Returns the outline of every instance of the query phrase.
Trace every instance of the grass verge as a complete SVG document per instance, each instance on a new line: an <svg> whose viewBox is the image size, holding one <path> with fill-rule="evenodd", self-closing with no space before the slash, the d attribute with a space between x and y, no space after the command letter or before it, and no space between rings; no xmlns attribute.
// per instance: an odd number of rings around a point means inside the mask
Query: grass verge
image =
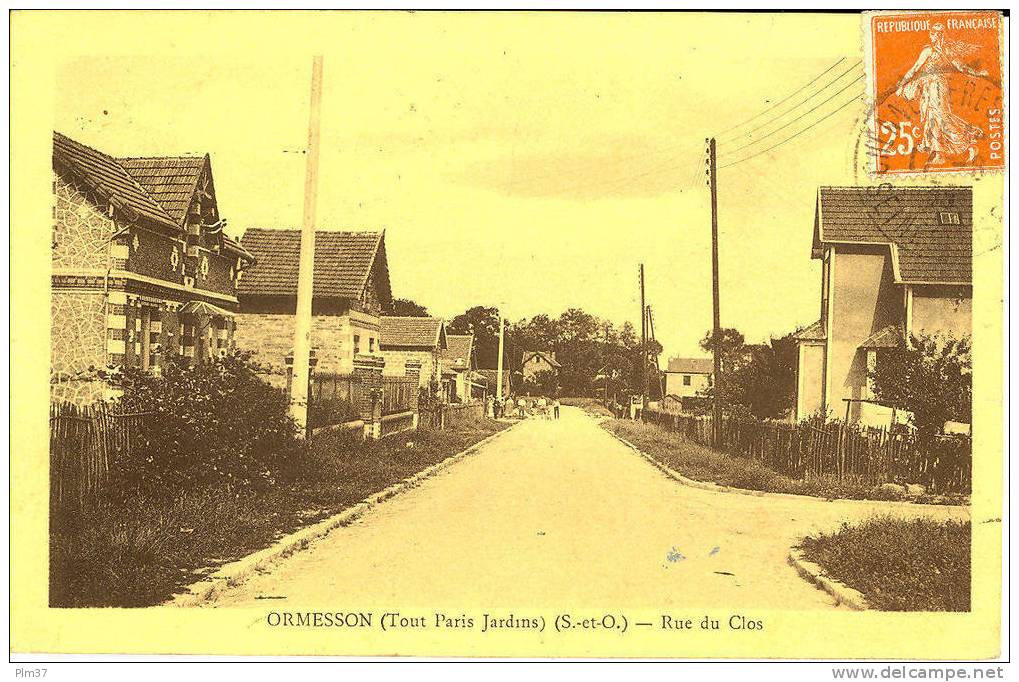
<svg viewBox="0 0 1019 682"><path fill-rule="evenodd" d="M51 511L50 560L50 605L54 607L145 606L158 604L219 566L266 547L284 535L336 513L484 439L508 425L483 418L448 430L397 434L374 443L358 443L348 434L333 431L316 437L291 459L286 471L279 471L273 486L258 493L236 494L222 488L199 488L160 498L139 495L85 509L52 506Z"/></svg>
<svg viewBox="0 0 1019 682"><path fill-rule="evenodd" d="M805 538L800 546L805 558L819 565L827 575L862 593L872 608L891 611L969 611L971 579L970 559L971 525L968 521L935 521L924 519L905 520L888 517L877 517L858 525L844 524L839 531Z"/></svg>
<svg viewBox="0 0 1019 682"><path fill-rule="evenodd" d="M681 435L669 431L657 425L628 420L613 419L601 423L603 428L631 443L648 455L690 479L743 489L814 496L829 499L867 499L888 501L901 499L898 495L881 488L860 483L826 479L798 480L775 471L754 460L731 455L696 443ZM928 495L909 499L918 503L959 503L962 498Z"/></svg>

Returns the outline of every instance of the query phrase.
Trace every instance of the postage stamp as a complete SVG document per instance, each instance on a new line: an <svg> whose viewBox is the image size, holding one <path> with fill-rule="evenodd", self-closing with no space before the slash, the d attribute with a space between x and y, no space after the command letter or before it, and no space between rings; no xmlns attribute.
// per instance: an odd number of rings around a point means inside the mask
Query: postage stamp
<svg viewBox="0 0 1019 682"><path fill-rule="evenodd" d="M1001 60L1002 17L995 11L973 12L917 12L868 14L865 19L865 43L871 106L872 172L877 175L995 170L1005 167L1005 138Z"/></svg>

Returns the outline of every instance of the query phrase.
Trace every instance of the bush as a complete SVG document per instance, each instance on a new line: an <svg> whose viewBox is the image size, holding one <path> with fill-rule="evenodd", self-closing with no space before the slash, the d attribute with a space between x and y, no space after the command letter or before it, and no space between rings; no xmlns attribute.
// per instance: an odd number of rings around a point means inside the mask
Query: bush
<svg viewBox="0 0 1019 682"><path fill-rule="evenodd" d="M881 515L854 527L844 523L838 532L805 538L800 546L807 559L820 565L826 574L861 592L873 608L897 611L970 611L971 574L970 563L971 524L967 521L937 521L926 519L900 519Z"/></svg>
<svg viewBox="0 0 1019 682"><path fill-rule="evenodd" d="M187 364L173 357L163 367L159 377L136 370L126 370L122 380L121 408L126 413L151 413L142 423L139 441L143 444L130 455L110 464L111 478L109 489L125 494L139 490L170 493L202 485L221 486L233 491L271 484L278 460L295 446L296 425L290 417L287 395L258 378L246 353L235 353L201 365Z"/></svg>
<svg viewBox="0 0 1019 682"><path fill-rule="evenodd" d="M310 428L339 424L357 419L359 415L357 410L351 401L341 398L325 398L309 402L308 415L308 422Z"/></svg>

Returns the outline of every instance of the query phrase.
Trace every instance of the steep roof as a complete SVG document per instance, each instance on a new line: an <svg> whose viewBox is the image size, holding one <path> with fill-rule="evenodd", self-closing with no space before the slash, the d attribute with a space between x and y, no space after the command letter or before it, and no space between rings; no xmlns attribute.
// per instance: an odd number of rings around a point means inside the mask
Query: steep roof
<svg viewBox="0 0 1019 682"><path fill-rule="evenodd" d="M667 372L694 374L711 374L713 371L713 360L709 358L689 358L675 357L669 359Z"/></svg>
<svg viewBox="0 0 1019 682"><path fill-rule="evenodd" d="M543 358L547 363L556 368L561 368L561 364L556 360L554 352L540 351L525 351L522 355L522 364L525 364L535 356Z"/></svg>
<svg viewBox="0 0 1019 682"><path fill-rule="evenodd" d="M446 334L447 348L439 354L443 362L456 369L470 369L470 364L474 335L460 335Z"/></svg>
<svg viewBox="0 0 1019 682"><path fill-rule="evenodd" d="M315 245L313 294L314 298L335 298L355 300L360 298L374 269L380 274L376 279L380 298L386 307L392 298L384 245L384 232L316 231ZM238 296L296 296L299 265L301 230L282 229L248 228L241 238L240 245L254 256L256 264L247 270L238 283Z"/></svg>
<svg viewBox="0 0 1019 682"><path fill-rule="evenodd" d="M165 227L178 228L178 224L170 215L124 167L121 163L109 155L75 141L54 130L53 139L53 162L55 168L70 173L133 220L141 218Z"/></svg>
<svg viewBox="0 0 1019 682"><path fill-rule="evenodd" d="M860 348L896 348L904 345L904 335L902 329L897 325L892 324L876 331L859 345Z"/></svg>
<svg viewBox="0 0 1019 682"><path fill-rule="evenodd" d="M793 338L796 340L822 340L826 339L826 331L821 320L819 320L793 334Z"/></svg>
<svg viewBox="0 0 1019 682"><path fill-rule="evenodd" d="M968 187L821 187L818 192L812 255L819 259L824 243L847 243L889 245L896 282L966 284L972 283L972 189Z"/></svg>
<svg viewBox="0 0 1019 682"><path fill-rule="evenodd" d="M117 160L137 181L166 211L176 222L183 223L208 160L208 156L179 156L175 157L143 157L121 158Z"/></svg>
<svg viewBox="0 0 1019 682"><path fill-rule="evenodd" d="M439 318L425 317L393 316L383 316L380 321L380 337L379 342L381 346L390 348L411 347L427 347L442 350L447 348L447 341L443 320Z"/></svg>

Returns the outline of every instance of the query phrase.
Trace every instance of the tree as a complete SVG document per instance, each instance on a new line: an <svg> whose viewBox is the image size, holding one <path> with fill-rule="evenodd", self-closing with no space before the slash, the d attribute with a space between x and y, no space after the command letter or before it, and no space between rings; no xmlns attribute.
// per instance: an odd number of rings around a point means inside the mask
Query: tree
<svg viewBox="0 0 1019 682"><path fill-rule="evenodd" d="M393 316L429 317L429 313L426 307L419 304L412 300L404 298L394 298L393 301L392 313L389 313Z"/></svg>
<svg viewBox="0 0 1019 682"><path fill-rule="evenodd" d="M446 326L448 334L474 334L475 357L480 368L496 368L498 357L498 326L499 314L498 309L494 307L475 306L453 318Z"/></svg>
<svg viewBox="0 0 1019 682"><path fill-rule="evenodd" d="M559 390L559 384L556 372L549 370L542 370L529 377L524 383L525 390L529 395L552 396L557 395Z"/></svg>
<svg viewBox="0 0 1019 682"><path fill-rule="evenodd" d="M738 366L747 360L747 350L744 335L735 328L721 328L719 332L719 336L717 342L714 336L713 330L709 330L699 344L702 350L714 354L717 347L721 355L721 362L723 375L735 371Z"/></svg>
<svg viewBox="0 0 1019 682"><path fill-rule="evenodd" d="M794 402L797 355L796 341L791 334L771 339L766 344L746 344L743 334L732 328L721 329L720 343L714 344L713 335L710 330L701 342L702 350L713 351L717 344L721 354L723 376L721 400L724 412L735 415L750 416L759 419L779 419L784 417ZM708 397L714 397L716 386L712 386L701 393Z"/></svg>
<svg viewBox="0 0 1019 682"><path fill-rule="evenodd" d="M883 403L913 412L912 422L920 439L929 440L943 429L944 423L950 420L970 423L972 410L972 366L970 337L955 338L952 334L920 334L910 336L910 342L904 346L879 352L874 369L870 372L876 398Z"/></svg>

